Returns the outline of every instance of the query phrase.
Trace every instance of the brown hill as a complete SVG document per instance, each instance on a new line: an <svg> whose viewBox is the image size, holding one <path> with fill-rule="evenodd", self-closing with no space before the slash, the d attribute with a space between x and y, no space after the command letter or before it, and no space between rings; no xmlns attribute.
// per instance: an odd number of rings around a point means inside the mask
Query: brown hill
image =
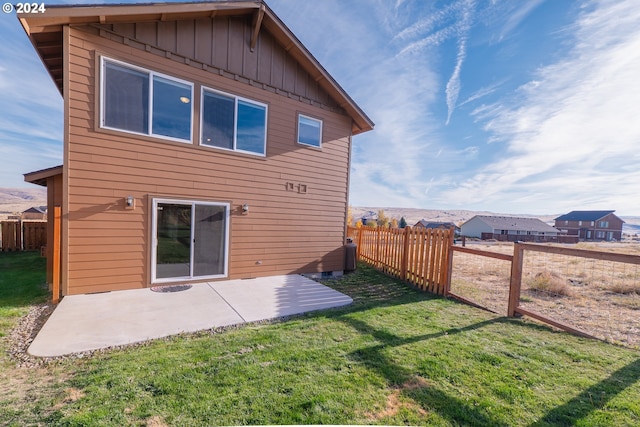
<svg viewBox="0 0 640 427"><path fill-rule="evenodd" d="M46 188L42 187L35 187L31 188L0 188L0 219L6 218L9 215L16 214L35 206L46 206L47 202L47 195Z"/></svg>

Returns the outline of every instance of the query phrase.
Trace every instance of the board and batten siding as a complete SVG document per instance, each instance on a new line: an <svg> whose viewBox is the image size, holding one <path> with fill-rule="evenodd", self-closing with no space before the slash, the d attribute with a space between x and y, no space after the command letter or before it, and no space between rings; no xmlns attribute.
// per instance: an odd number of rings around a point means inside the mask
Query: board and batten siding
<svg viewBox="0 0 640 427"><path fill-rule="evenodd" d="M344 266L344 240L352 119L345 114L305 102L231 78L129 46L100 35L94 28L72 27L66 31L67 76L65 82L65 111L67 124L65 150L65 206L63 230L66 250L63 267L63 291L65 295L147 287L151 280L151 214L152 198L178 199L229 202L231 206L229 258L229 278L246 278L283 274L342 270ZM194 83L194 142L189 144L99 129L99 55L149 69ZM266 157L252 156L199 146L199 113L201 85L268 104ZM323 138L321 151L295 143L298 112L323 119ZM307 194L288 190L287 183L307 185ZM125 209L125 198L130 195L135 198L135 209ZM242 204L249 204L249 214L242 214ZM253 54L260 56L260 43ZM316 86L308 94L322 91Z"/></svg>

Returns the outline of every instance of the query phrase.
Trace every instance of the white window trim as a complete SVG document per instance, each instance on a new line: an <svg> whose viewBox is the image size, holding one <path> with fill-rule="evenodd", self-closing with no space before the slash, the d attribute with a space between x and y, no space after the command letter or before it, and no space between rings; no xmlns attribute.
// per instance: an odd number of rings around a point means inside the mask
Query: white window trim
<svg viewBox="0 0 640 427"><path fill-rule="evenodd" d="M208 87L202 85L200 97L201 101L200 112L200 130L199 145L203 147L230 152L234 152L247 154L260 157L266 157L268 136L267 132L268 126L268 104L263 103L258 101ZM233 149L206 144L203 141L204 115L204 100L205 92L208 92L217 94L234 99ZM261 107L265 108L265 118L264 133L265 137L264 142L264 153L258 153L237 148L237 131L238 109L238 102L241 101Z"/></svg>
<svg viewBox="0 0 640 427"><path fill-rule="evenodd" d="M298 114L296 133L296 142L301 145L318 149L322 149L323 129L323 120L313 117L299 113ZM320 126L319 144L318 146L310 144L305 143L300 141L300 118L304 118L313 121L318 122Z"/></svg>
<svg viewBox="0 0 640 427"><path fill-rule="evenodd" d="M193 140L193 122L194 88L194 84L191 82L124 62L107 57L101 55L100 60L100 128L135 135L150 137L182 143L192 144ZM123 129L105 126L105 98L104 94L106 82L105 79L105 69L107 61L108 62L127 68L149 74L149 110L148 125L149 133L136 132ZM189 139L182 139L153 133L153 92L154 76L162 78L189 86L191 91L190 128Z"/></svg>
<svg viewBox="0 0 640 427"><path fill-rule="evenodd" d="M230 203L222 202L207 202L194 200L153 198L152 206L151 255L151 284L173 282L181 280L200 280L224 278L228 277L229 257L229 243L230 213ZM192 205L191 216L191 234L190 238L191 242L190 255L190 276L165 278L156 278L157 248L158 243L157 234L157 207L162 203ZM203 205L218 206L224 206L226 209L225 223L224 262L224 270L223 274L206 276L193 276L193 264L194 258L193 243L194 239L193 230L193 225L195 218L195 204Z"/></svg>

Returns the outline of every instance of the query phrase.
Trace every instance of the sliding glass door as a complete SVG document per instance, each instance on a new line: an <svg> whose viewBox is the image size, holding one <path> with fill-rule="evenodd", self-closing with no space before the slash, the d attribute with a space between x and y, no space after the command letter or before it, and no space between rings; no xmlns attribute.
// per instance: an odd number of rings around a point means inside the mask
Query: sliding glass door
<svg viewBox="0 0 640 427"><path fill-rule="evenodd" d="M156 199L153 202L154 215L153 222L153 249L152 282L172 281L181 279L225 277L227 273L229 204L223 203L199 202L188 201Z"/></svg>

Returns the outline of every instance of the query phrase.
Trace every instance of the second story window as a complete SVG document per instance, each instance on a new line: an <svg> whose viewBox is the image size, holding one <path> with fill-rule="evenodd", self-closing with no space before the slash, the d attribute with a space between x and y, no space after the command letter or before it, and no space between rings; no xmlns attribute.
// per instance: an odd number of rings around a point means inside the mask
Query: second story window
<svg viewBox="0 0 640 427"><path fill-rule="evenodd" d="M323 121L300 114L298 116L298 123L297 142L300 144L307 145L320 148L322 139L322 122Z"/></svg>
<svg viewBox="0 0 640 427"><path fill-rule="evenodd" d="M102 57L101 127L104 128L186 142L192 142L192 114L193 84L164 75Z"/></svg>
<svg viewBox="0 0 640 427"><path fill-rule="evenodd" d="M267 105L254 101L228 94L208 89L203 89L202 95L201 145L266 156L266 149Z"/></svg>
<svg viewBox="0 0 640 427"><path fill-rule="evenodd" d="M608 228L609 225L608 221L599 221L598 226L601 228Z"/></svg>

